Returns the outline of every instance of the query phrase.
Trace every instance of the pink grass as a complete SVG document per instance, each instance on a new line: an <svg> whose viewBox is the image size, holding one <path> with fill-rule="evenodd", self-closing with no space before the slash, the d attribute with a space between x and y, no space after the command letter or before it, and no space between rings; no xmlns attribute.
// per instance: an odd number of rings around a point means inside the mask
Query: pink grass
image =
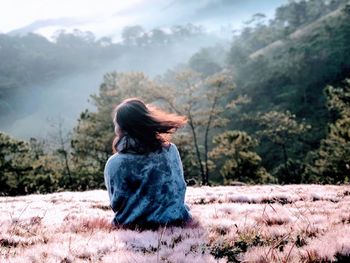
<svg viewBox="0 0 350 263"><path fill-rule="evenodd" d="M285 186L267 185L265 186L245 186L188 188L186 200L190 207L194 220L183 227L167 227L152 231L136 231L112 227L110 223L114 213L109 209L108 198L106 191L67 192L44 195L35 195L19 197L0 197L0 262L177 262L226 262L233 259L248 262L331 262L340 257L350 257L350 186L292 185Z"/></svg>

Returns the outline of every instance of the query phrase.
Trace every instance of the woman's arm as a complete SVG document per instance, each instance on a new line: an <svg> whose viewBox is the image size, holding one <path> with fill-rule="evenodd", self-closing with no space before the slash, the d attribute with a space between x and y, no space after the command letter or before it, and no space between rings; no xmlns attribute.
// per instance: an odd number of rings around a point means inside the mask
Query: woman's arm
<svg viewBox="0 0 350 263"><path fill-rule="evenodd" d="M110 205L113 211L116 212L120 210L123 206L127 197L127 193L123 189L124 178L123 169L120 168L122 164L116 155L109 158L105 166L104 173L104 179L110 201Z"/></svg>

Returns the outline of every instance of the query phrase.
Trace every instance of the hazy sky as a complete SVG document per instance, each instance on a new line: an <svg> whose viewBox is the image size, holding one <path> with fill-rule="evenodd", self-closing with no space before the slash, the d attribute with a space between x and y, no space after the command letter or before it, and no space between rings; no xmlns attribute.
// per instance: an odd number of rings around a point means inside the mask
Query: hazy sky
<svg viewBox="0 0 350 263"><path fill-rule="evenodd" d="M118 35L124 26L139 24L147 28L167 26L175 24L185 24L190 22L203 25L207 28L213 30L222 25L226 26L230 24L237 29L243 21L248 20L251 15L258 12L266 13L271 18L276 7L286 2L287 0L171 0L53 0L0 0L0 32L6 33L20 28L40 33L49 36L58 29L64 28L68 30L75 28L83 30L90 30L98 36L102 36L106 35L113 36Z"/></svg>
<svg viewBox="0 0 350 263"><path fill-rule="evenodd" d="M1 0L0 16L1 18L1 27L5 30L10 30L24 26L36 20L48 19L64 17L69 17L90 18L108 16L119 10L123 10L132 7L144 1L142 0L130 0L126 1L106 0L90 1L92 0Z"/></svg>

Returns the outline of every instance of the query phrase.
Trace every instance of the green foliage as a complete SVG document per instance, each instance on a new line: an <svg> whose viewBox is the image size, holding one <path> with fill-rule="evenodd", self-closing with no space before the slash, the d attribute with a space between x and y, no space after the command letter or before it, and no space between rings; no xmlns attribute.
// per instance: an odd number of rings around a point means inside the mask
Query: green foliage
<svg viewBox="0 0 350 263"><path fill-rule="evenodd" d="M309 165L306 174L313 180L319 180L325 183L342 183L350 181L350 80L346 80L344 86L337 88L330 86L326 87L325 92L328 98L328 108L335 121L329 125L327 137L321 141L320 148L316 151L309 154L309 158L312 159L311 165Z"/></svg>
<svg viewBox="0 0 350 263"><path fill-rule="evenodd" d="M217 47L209 48L204 48L202 49L191 57L189 61L189 66L194 70L201 73L206 76L209 76L214 74L217 73L222 70L222 69L221 65L224 60L223 56L226 55L225 53L220 46L215 46Z"/></svg>
<svg viewBox="0 0 350 263"><path fill-rule="evenodd" d="M22 141L17 141L11 138L7 135L3 133L0 133L0 169L1 173L0 178L0 193L4 194L5 193L15 194L17 192L25 192L25 187L26 173L32 169L31 164L31 158L29 144Z"/></svg>
<svg viewBox="0 0 350 263"><path fill-rule="evenodd" d="M218 145L211 151L210 155L215 159L224 158L224 163L221 167L220 172L224 179L224 183L228 184L233 181L239 181L249 183L263 183L271 179L269 175L261 165L261 157L255 152L253 150L258 144L257 140L254 139L244 132L238 131L227 131L214 137L214 143Z"/></svg>
<svg viewBox="0 0 350 263"><path fill-rule="evenodd" d="M255 115L259 112L267 112L271 111L282 112L290 111L297 116L296 121L308 123L311 127L302 134L299 139L288 143L287 156L295 161L303 162L308 152L317 149L321 140L326 136L327 116L327 109L325 105L325 97L321 90L328 84L335 84L347 77L350 67L350 47L349 43L350 33L349 27L350 19L348 9L344 6L347 1L333 1L332 5L324 1L294 1L277 10L276 18L268 24L258 25L254 28L249 28L249 34L237 36L232 45L228 60L235 69L234 76L237 87L235 94L246 94L251 99L251 103L242 106L237 113ZM256 149L258 153L263 157L263 165L271 172L282 163L287 163L282 149L277 151L272 150L276 145L274 141L264 138ZM252 134L259 129L250 122L246 122L236 118L232 118L229 128L243 130ZM273 44L265 46L267 42L260 41L265 47L257 50L253 42L260 37L270 37L260 31L264 26L274 31L270 35ZM298 4L305 5L306 14L314 12L316 14L306 20L302 18L297 18L294 9ZM327 17L320 18L318 14L319 6L327 6L322 8L322 16L340 7L340 10ZM293 25L300 24L297 28L290 26L293 20L298 21ZM323 20L317 21L318 17Z"/></svg>
<svg viewBox="0 0 350 263"><path fill-rule="evenodd" d="M193 141L191 137L187 132L176 132L173 138L173 141L176 145L179 151L183 166L184 174L184 176L186 180L193 179L197 180L200 176L199 172L200 170L194 149L193 145Z"/></svg>
<svg viewBox="0 0 350 263"><path fill-rule="evenodd" d="M58 183L61 178L60 168L57 164L58 159L51 155L45 155L38 142L32 139L30 143L14 139L4 133L0 133L0 195L18 195L39 192L44 193L51 192L58 189Z"/></svg>
<svg viewBox="0 0 350 263"><path fill-rule="evenodd" d="M303 0L301 1L291 1L287 4L283 5L276 9L275 18L267 23L265 14L258 13L254 15L250 21L246 22L246 26L238 36L235 35L228 59L229 63L241 68L248 60L248 56L258 50L264 48L270 44L283 40L295 31L311 23L348 3L348 0L334 0L330 1L326 0Z"/></svg>
<svg viewBox="0 0 350 263"><path fill-rule="evenodd" d="M285 184L290 184L309 183L308 178L304 177L305 168L306 170L305 163L302 161L294 160L292 159L288 159L286 163L278 165L272 172L273 176L278 179L278 183Z"/></svg>
<svg viewBox="0 0 350 263"><path fill-rule="evenodd" d="M260 126L261 130L256 133L260 136L266 137L274 143L278 145L285 145L293 139L294 137L300 135L312 127L303 123L298 123L295 115L288 111L284 112L271 111L264 113L259 113L254 119Z"/></svg>
<svg viewBox="0 0 350 263"><path fill-rule="evenodd" d="M257 134L261 139L265 138L280 148L281 152L281 156L283 156L284 167L281 169L281 166L276 168L273 175L282 180L278 181L281 183L291 183L302 182L297 180L296 169L294 163L289 158L291 151L293 154L293 147L297 141L298 137L304 133L312 127L304 123L296 121L296 116L287 111L284 113L282 112L272 111L261 114L263 113L258 113L256 117L253 118L253 121L257 122L259 126ZM281 174L281 170L284 174L285 175ZM289 171L291 167L292 171Z"/></svg>
<svg viewBox="0 0 350 263"><path fill-rule="evenodd" d="M348 0L330 0L332 1L324 0L302 0L300 1L290 1L288 5L280 6L276 11L276 23L277 23L286 27L286 33L292 32L300 27L310 23L348 3Z"/></svg>

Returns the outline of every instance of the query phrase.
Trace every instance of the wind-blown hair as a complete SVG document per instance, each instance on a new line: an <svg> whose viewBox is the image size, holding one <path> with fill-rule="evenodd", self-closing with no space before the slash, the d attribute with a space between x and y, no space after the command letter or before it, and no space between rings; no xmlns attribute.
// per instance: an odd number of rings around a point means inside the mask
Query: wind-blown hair
<svg viewBox="0 0 350 263"><path fill-rule="evenodd" d="M118 152L118 144L123 137L130 138L139 144L133 150L139 153L147 153L156 151L169 144L171 135L179 128L183 127L186 123L187 119L185 117L163 111L151 105L147 105L141 100L137 98L130 98L125 100L115 108L113 121L116 127L118 127L119 132L113 142L113 153Z"/></svg>

